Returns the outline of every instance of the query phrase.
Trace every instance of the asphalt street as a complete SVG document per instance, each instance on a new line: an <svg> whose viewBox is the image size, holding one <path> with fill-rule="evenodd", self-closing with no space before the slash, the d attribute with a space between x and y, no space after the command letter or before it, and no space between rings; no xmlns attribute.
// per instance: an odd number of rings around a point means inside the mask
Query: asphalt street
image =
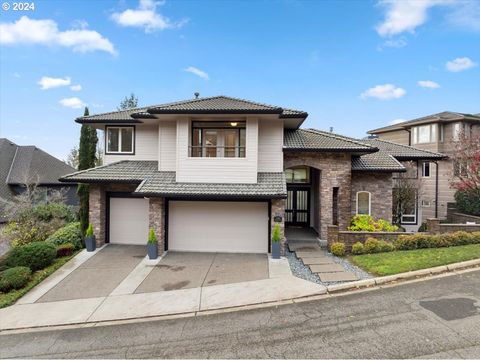
<svg viewBox="0 0 480 360"><path fill-rule="evenodd" d="M25 358L417 358L480 358L480 270L381 289L312 301L253 310L194 317L95 327L0 335L0 358L20 357Z"/></svg>

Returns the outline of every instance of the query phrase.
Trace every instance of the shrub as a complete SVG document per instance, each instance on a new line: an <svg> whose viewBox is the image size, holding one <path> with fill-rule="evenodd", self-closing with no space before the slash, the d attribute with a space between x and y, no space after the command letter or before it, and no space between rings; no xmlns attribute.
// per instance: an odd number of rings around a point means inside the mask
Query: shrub
<svg viewBox="0 0 480 360"><path fill-rule="evenodd" d="M427 224L426 222L422 222L422 223L418 229L418 232L426 232L427 230Z"/></svg>
<svg viewBox="0 0 480 360"><path fill-rule="evenodd" d="M356 242L356 243L352 245L352 254L356 255L360 255L364 253L365 252L364 245L364 244L360 242Z"/></svg>
<svg viewBox="0 0 480 360"><path fill-rule="evenodd" d="M409 250L427 248L432 248L456 246L474 244L480 243L480 232L475 232L469 233L462 231L457 232L440 234L434 234L418 233L410 235L401 235L394 243L396 250Z"/></svg>
<svg viewBox="0 0 480 360"><path fill-rule="evenodd" d="M13 289L19 289L25 286L29 280L31 276L31 271L28 267L18 266L17 267L13 267L6 270L0 273L0 291L5 293Z"/></svg>
<svg viewBox="0 0 480 360"><path fill-rule="evenodd" d="M80 229L80 222L75 222L67 225L59 229L54 233L48 237L46 241L53 244L58 245L69 243L74 245L75 248L78 249L82 247L82 237Z"/></svg>
<svg viewBox="0 0 480 360"><path fill-rule="evenodd" d="M277 223L276 223L273 230L272 237L272 242L279 242L281 239L281 229L279 224Z"/></svg>
<svg viewBox="0 0 480 360"><path fill-rule="evenodd" d="M147 243L150 244L157 244L157 238L153 228L150 228L149 232L148 239Z"/></svg>
<svg viewBox="0 0 480 360"><path fill-rule="evenodd" d="M395 250L395 248L393 244L384 240L380 240L378 244L377 252L390 252Z"/></svg>
<svg viewBox="0 0 480 360"><path fill-rule="evenodd" d="M33 242L44 241L57 230L69 222L74 221L76 216L73 207L60 203L39 204L32 208L28 208L15 215L15 220L9 223L3 231L13 247L24 245Z"/></svg>
<svg viewBox="0 0 480 360"><path fill-rule="evenodd" d="M86 230L85 236L88 237L92 237L94 235L93 226L92 224L89 224Z"/></svg>
<svg viewBox="0 0 480 360"><path fill-rule="evenodd" d="M72 255L76 247L73 244L69 243L65 243L58 246L57 247L56 252L57 250L56 256L59 257L69 256Z"/></svg>
<svg viewBox="0 0 480 360"><path fill-rule="evenodd" d="M469 189L467 190L458 190L455 194L455 198L458 210L464 213L476 216L480 216L480 189Z"/></svg>
<svg viewBox="0 0 480 360"><path fill-rule="evenodd" d="M398 230L398 227L389 223L388 221L382 219L376 220L370 215L355 215L352 219L349 227L348 228L349 231L363 231L374 232L378 231L393 232Z"/></svg>
<svg viewBox="0 0 480 360"><path fill-rule="evenodd" d="M56 257L56 247L54 244L43 242L35 242L27 245L14 248L8 253L6 261L7 266L11 267L22 266L28 267L33 271L31 272L42 269L51 264Z"/></svg>
<svg viewBox="0 0 480 360"><path fill-rule="evenodd" d="M369 237L365 242L364 247L364 251L369 254L378 252L380 244L379 245L379 240L375 239L376 238Z"/></svg>
<svg viewBox="0 0 480 360"><path fill-rule="evenodd" d="M330 246L330 250L332 254L336 256L340 256L340 257L345 255L345 244L337 242L335 242Z"/></svg>

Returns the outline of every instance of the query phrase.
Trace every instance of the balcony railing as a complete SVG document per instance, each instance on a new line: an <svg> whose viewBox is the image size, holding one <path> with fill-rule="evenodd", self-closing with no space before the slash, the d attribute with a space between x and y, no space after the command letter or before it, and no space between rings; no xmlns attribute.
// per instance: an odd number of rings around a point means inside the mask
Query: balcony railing
<svg viewBox="0 0 480 360"><path fill-rule="evenodd" d="M245 157L245 146L212 146L207 145L203 146L189 146L190 152L190 157L219 157L232 158L236 158L240 157L241 158Z"/></svg>

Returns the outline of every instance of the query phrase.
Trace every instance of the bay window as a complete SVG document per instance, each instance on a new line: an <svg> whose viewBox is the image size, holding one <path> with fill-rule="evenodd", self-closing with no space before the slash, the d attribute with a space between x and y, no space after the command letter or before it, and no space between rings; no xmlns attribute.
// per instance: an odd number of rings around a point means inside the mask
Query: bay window
<svg viewBox="0 0 480 360"><path fill-rule="evenodd" d="M132 126L115 127L111 126L107 126L105 133L106 150L106 154L134 154L134 127Z"/></svg>
<svg viewBox="0 0 480 360"><path fill-rule="evenodd" d="M190 157L227 157L232 158L245 157L246 153L245 147L246 145L246 121L233 121L196 121L192 122L192 129Z"/></svg>

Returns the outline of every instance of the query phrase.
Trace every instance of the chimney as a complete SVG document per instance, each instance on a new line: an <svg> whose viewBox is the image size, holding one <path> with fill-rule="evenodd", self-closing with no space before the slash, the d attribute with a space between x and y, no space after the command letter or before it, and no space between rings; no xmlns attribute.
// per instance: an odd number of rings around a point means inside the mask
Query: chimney
<svg viewBox="0 0 480 360"><path fill-rule="evenodd" d="M330 133L333 133L333 129L334 131L333 127L330 127Z"/></svg>
<svg viewBox="0 0 480 360"><path fill-rule="evenodd" d="M198 99L200 94L199 92L196 92L194 93L195 99Z"/></svg>

